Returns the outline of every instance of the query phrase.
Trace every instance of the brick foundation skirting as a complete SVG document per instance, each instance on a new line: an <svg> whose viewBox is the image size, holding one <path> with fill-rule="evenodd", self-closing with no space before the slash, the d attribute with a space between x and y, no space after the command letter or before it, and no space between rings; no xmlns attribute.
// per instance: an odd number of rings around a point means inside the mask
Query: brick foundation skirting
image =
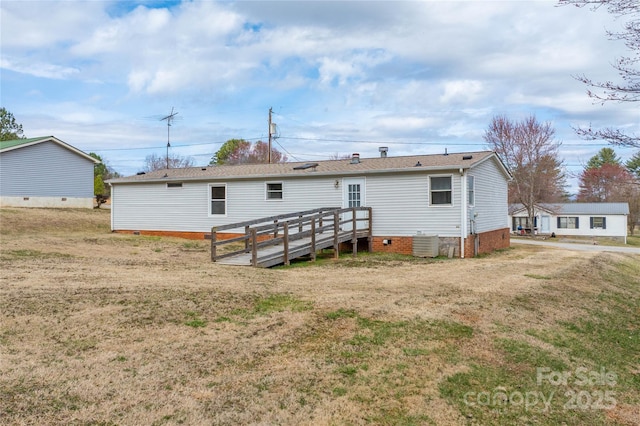
<svg viewBox="0 0 640 426"><path fill-rule="evenodd" d="M410 255L413 253L413 237L401 236L396 236L378 237L374 236L372 239L372 244L373 252L392 253Z"/></svg>
<svg viewBox="0 0 640 426"><path fill-rule="evenodd" d="M500 249L504 249L510 247L510 228L504 228L498 230L490 231L472 235L465 239L465 257L474 257L474 252L475 238L477 238L479 243L478 246L478 254L485 254Z"/></svg>
<svg viewBox="0 0 640 426"><path fill-rule="evenodd" d="M510 244L510 228L496 230L468 236L465 240L464 252L466 257L474 257L474 238L479 239L479 254L487 253L499 249L509 248ZM373 236L372 241L373 252L402 254L407 255L413 255L413 236ZM115 233L129 234L151 236L165 236L196 240L211 239L211 234L207 232L156 231L144 231L116 230ZM440 255L447 255L450 246L454 246L454 257L460 257L460 237L440 237ZM217 240L224 240L245 235L238 233L217 233ZM343 243L340 248L341 252L351 250L350 243ZM366 250L366 242L362 241L359 250ZM261 241L270 238L262 235Z"/></svg>

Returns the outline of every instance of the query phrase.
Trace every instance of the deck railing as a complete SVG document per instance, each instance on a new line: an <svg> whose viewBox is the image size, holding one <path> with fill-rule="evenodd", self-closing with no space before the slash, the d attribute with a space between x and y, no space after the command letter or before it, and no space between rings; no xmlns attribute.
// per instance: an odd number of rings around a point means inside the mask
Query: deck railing
<svg viewBox="0 0 640 426"><path fill-rule="evenodd" d="M290 260L304 254L309 254L314 261L319 241L323 241L320 248L326 247L329 238L334 251L334 256L338 256L340 243L348 240L352 241L354 256L357 252L357 239L366 237L371 251L371 237L372 233L371 208L365 207L355 207L353 208L321 208L273 216L214 227L211 230L211 260L215 262L221 259L251 252L251 262L252 266L258 266L260 260L259 255L260 250L270 247L282 245L283 264L289 264ZM310 239L303 249L299 246L293 247L291 243L306 238ZM219 234L231 231L241 236L221 239ZM229 248L235 243L242 243L240 249Z"/></svg>

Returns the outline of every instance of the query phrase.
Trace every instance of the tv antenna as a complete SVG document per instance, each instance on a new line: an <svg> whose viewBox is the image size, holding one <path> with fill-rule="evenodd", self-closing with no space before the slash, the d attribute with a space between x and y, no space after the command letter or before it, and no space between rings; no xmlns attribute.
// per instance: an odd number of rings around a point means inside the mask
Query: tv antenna
<svg viewBox="0 0 640 426"><path fill-rule="evenodd" d="M178 112L174 112L174 107L172 107L170 114L160 119L160 121L167 121L167 143L166 150L167 148L166 155L166 168L169 169L169 158L168 153L170 145L170 130L171 124Z"/></svg>

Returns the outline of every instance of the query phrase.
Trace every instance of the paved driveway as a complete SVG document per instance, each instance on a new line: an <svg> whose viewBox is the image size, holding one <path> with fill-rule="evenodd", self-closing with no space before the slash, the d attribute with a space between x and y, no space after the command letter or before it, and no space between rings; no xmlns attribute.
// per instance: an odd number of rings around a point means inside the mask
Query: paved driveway
<svg viewBox="0 0 640 426"><path fill-rule="evenodd" d="M546 240L542 241L538 240L512 239L510 244L514 245L521 244L536 245L559 248L569 250L597 252L603 252L607 251L612 252L620 252L625 253L640 254L640 248L628 246L611 246L587 244L571 243L560 243Z"/></svg>

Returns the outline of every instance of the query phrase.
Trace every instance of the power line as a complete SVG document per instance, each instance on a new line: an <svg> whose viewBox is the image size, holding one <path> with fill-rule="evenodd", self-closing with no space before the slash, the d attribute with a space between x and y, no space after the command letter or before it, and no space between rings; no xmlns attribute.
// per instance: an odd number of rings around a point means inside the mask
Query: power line
<svg viewBox="0 0 640 426"><path fill-rule="evenodd" d="M470 142L438 141L420 142L394 141L375 141L367 140L345 139L313 138L279 136L278 139L299 140L304 141L327 142L354 143L386 145L422 145L427 146L434 145L465 146L486 146L487 144L483 142L474 143ZM164 146L153 146L149 147L114 148L94 149L91 151L98 152L123 151L148 150L152 150L164 148ZM590 144L582 143L569 143L563 142L561 147L575 147L594 148L606 146L611 146L607 142ZM223 144L228 141L215 141L210 142L170 145L175 148ZM258 141L263 139L263 137L256 137L252 138L241 138L247 141ZM637 149L634 147L616 147L620 149ZM277 144L284 149L281 144Z"/></svg>
<svg viewBox="0 0 640 426"><path fill-rule="evenodd" d="M274 139L275 143L286 153L292 158L297 161L301 161L301 160L287 150L279 143L277 139Z"/></svg>
<svg viewBox="0 0 640 426"><path fill-rule="evenodd" d="M91 151L95 152L120 151L150 150L164 148L164 146L154 146L150 147L128 148L115 148L95 149ZM215 142L194 143L190 144L170 145L174 148L186 147L197 146L210 145L223 144L228 141L213 141ZM262 139L262 137L258 137L256 138L242 138L243 140L250 141L257 141Z"/></svg>

